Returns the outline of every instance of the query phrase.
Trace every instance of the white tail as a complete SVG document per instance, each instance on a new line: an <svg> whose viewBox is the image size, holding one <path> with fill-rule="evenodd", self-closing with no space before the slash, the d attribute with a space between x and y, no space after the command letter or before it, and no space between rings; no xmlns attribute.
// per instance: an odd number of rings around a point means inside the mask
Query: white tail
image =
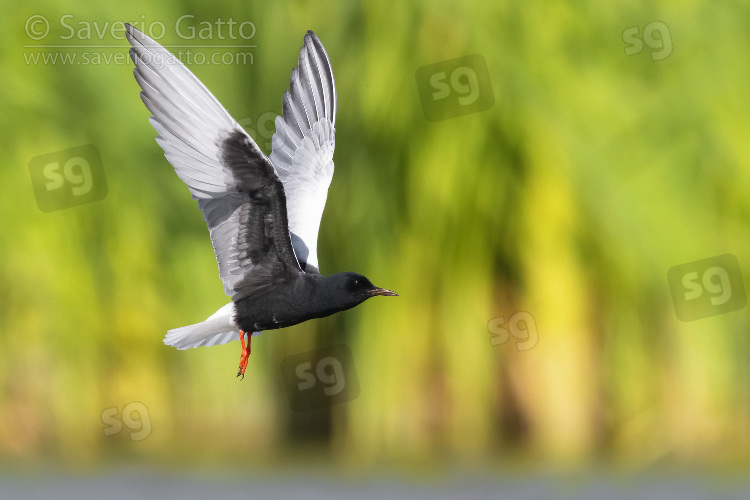
<svg viewBox="0 0 750 500"><path fill-rule="evenodd" d="M173 346L181 350L187 349L195 347L221 345L234 340L239 340L239 331L234 322L234 303L230 302L221 308L204 322L169 330L164 340L165 344Z"/></svg>

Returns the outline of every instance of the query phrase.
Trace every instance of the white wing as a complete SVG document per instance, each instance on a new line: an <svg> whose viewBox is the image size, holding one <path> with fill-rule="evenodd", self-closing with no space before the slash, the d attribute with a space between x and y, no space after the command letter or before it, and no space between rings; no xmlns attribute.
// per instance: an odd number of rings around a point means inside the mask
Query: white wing
<svg viewBox="0 0 750 500"><path fill-rule="evenodd" d="M285 207L275 207L276 199L283 199L283 190L269 160L203 84L176 58L159 44L128 24L127 37L131 44L130 55L135 64L134 75L142 89L141 98L152 114L150 122L159 134L156 140L163 149L167 158L199 204L209 229L225 291L235 302L257 289L270 283L282 267L298 267L286 229L276 232L276 224L286 224ZM266 186L265 198L261 200L255 195L251 200L250 193L259 186Z"/></svg>
<svg viewBox="0 0 750 500"><path fill-rule="evenodd" d="M292 70L290 88L283 96L283 117L276 117L276 132L272 139L272 151L270 159L279 177L283 183L287 201L287 211L292 243L301 268L310 271L310 267L318 268L317 243L319 227L334 169L333 156L335 141L336 96L334 76L329 58L321 42L312 31L308 31L299 55L298 66Z"/></svg>

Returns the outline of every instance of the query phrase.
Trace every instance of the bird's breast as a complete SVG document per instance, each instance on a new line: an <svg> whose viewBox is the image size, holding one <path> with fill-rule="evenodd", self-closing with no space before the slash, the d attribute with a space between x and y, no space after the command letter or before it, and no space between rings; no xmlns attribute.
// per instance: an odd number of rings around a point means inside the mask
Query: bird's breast
<svg viewBox="0 0 750 500"><path fill-rule="evenodd" d="M272 288L265 290L261 293L256 293L242 299L235 304L237 313L235 320L239 327L248 331L270 330L291 326L321 316L319 311L315 310L313 296L314 292L307 287L303 286L286 285Z"/></svg>

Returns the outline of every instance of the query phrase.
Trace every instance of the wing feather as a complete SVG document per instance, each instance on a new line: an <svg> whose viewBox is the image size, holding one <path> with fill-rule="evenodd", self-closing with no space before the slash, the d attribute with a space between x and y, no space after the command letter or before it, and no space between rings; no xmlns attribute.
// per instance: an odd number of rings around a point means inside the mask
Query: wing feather
<svg viewBox="0 0 750 500"><path fill-rule="evenodd" d="M126 32L131 45L130 54L135 64L134 75L142 91L140 96L152 115L149 120L158 134L157 141L178 175L198 202L209 230L225 292L235 302L295 272L301 271L292 246L288 225L284 188L269 160L203 84L176 58L160 45L128 24Z"/></svg>
<svg viewBox="0 0 750 500"><path fill-rule="evenodd" d="M272 139L272 150L270 160L283 184L287 200L287 210L292 243L302 269L318 272L317 241L320 223L334 169L333 158L335 143L335 127L336 101L335 82L330 60L321 42L312 31L308 31L301 49L297 67L292 70L290 81L290 89L283 94L283 117L276 118L276 132Z"/></svg>

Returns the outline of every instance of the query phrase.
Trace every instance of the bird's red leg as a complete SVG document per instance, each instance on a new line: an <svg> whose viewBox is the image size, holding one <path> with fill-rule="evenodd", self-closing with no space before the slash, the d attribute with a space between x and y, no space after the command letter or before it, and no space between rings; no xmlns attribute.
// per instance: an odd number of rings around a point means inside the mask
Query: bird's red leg
<svg viewBox="0 0 750 500"><path fill-rule="evenodd" d="M247 333L247 346L245 343L245 332L240 329L239 333L242 349L241 359L239 365L239 370L237 376L242 376L242 379L244 379L244 374L248 363L248 359L251 352L250 344L251 340L251 333Z"/></svg>

